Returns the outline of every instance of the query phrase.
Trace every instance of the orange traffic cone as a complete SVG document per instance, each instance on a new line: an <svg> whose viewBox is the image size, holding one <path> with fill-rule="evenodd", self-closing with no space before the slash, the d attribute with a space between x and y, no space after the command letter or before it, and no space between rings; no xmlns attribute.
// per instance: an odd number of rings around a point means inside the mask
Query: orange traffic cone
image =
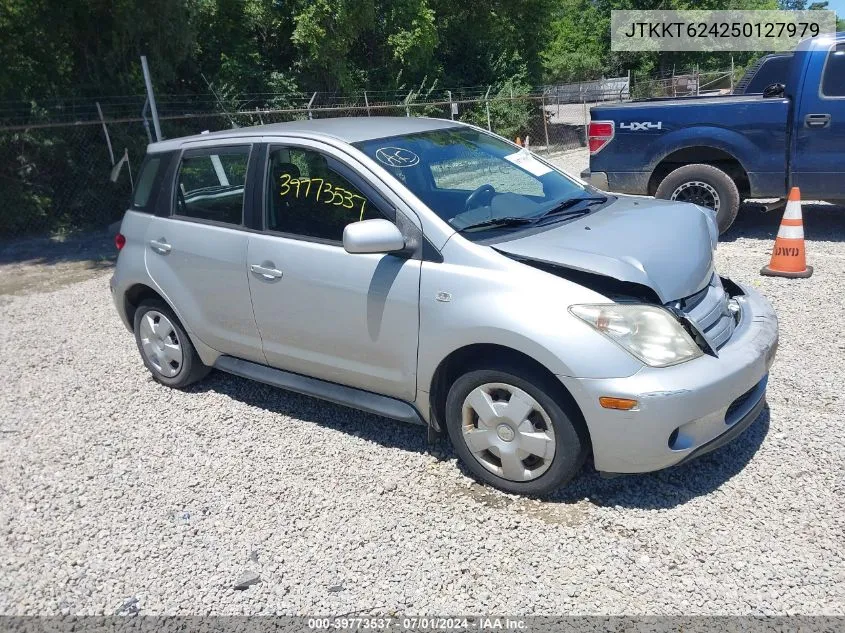
<svg viewBox="0 0 845 633"><path fill-rule="evenodd" d="M793 187L790 192L784 215L777 236L769 265L761 269L760 274L768 276L777 276L791 278L806 278L811 276L814 269L806 264L806 257L799 187Z"/></svg>
<svg viewBox="0 0 845 633"><path fill-rule="evenodd" d="M521 139L518 135L515 140L515 144L519 146L523 146L523 144Z"/></svg>

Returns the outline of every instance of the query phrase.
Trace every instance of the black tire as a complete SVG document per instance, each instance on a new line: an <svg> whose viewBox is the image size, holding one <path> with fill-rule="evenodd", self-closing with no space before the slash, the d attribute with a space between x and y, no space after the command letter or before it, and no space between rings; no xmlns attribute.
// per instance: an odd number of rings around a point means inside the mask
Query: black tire
<svg viewBox="0 0 845 633"><path fill-rule="evenodd" d="M670 200L675 195L679 201L687 201L714 209L714 204L707 202L713 197L706 187L696 186L692 183L703 183L711 188L716 194L719 207L716 218L720 234L724 233L733 223L737 216L741 202L739 190L733 179L725 172L715 166L704 164L690 164L679 168L669 173L660 183L655 193L655 197ZM688 193L684 193L683 187L687 188ZM700 192L700 196L695 193Z"/></svg>
<svg viewBox="0 0 845 633"><path fill-rule="evenodd" d="M183 326L171 308L163 301L156 299L144 299L137 308L134 315L134 330L136 343L143 361L145 365L157 382L170 387L180 389L200 380L210 372L211 368L203 364ZM165 316L172 325L173 331L172 335L182 350L182 360L178 365L178 369L174 368L175 374L171 376L165 375L148 357L144 350L144 346L142 342L142 320L151 311Z"/></svg>
<svg viewBox="0 0 845 633"><path fill-rule="evenodd" d="M490 367L470 370L455 381L448 393L445 410L446 426L452 443L460 459L477 479L504 492L530 496L545 495L565 485L579 472L589 454L590 446L589 436L578 412L572 410L573 405L566 402L562 394L562 386L556 385L544 375L532 368L492 363ZM468 395L478 387L491 383L501 383L518 388L530 395L545 411L552 424L555 442L555 453L547 470L535 478L527 481L512 481L496 474L484 466L468 447L463 432L463 404Z"/></svg>

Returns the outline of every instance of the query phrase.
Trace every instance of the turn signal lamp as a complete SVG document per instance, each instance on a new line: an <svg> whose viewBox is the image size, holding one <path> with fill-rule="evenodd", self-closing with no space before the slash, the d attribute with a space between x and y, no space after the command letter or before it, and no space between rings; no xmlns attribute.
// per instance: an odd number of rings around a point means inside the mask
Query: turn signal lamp
<svg viewBox="0 0 845 633"><path fill-rule="evenodd" d="M604 408L609 409L624 410L626 411L634 409L638 404L638 400L614 397L600 397L599 399L600 405Z"/></svg>

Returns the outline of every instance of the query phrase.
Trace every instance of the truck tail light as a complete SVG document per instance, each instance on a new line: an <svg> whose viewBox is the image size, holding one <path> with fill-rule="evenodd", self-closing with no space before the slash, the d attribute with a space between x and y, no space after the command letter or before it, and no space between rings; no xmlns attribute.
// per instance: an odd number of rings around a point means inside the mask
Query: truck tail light
<svg viewBox="0 0 845 633"><path fill-rule="evenodd" d="M119 251L125 246L126 240L125 236L120 233L115 234L114 243L118 251Z"/></svg>
<svg viewBox="0 0 845 633"><path fill-rule="evenodd" d="M592 156L597 153L602 149L614 138L615 132L615 126L613 121L591 121L588 128L588 141L589 151Z"/></svg>

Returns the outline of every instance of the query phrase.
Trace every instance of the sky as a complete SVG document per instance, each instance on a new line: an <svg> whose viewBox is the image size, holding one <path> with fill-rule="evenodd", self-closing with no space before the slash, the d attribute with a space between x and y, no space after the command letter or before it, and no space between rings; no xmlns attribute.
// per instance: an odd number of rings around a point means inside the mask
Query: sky
<svg viewBox="0 0 845 633"><path fill-rule="evenodd" d="M841 19L845 18L845 0L829 0L828 9L833 10L837 12L837 18Z"/></svg>

